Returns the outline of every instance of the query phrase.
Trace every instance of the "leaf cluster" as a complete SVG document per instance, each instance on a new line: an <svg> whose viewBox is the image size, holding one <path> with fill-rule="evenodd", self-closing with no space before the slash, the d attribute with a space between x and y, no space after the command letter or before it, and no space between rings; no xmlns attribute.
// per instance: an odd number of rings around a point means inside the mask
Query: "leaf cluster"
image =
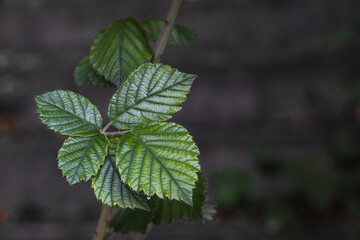
<svg viewBox="0 0 360 240"><path fill-rule="evenodd" d="M97 86L117 86L117 90L110 100L107 114L110 122L107 126L113 125L118 131L110 135L106 132L107 127L103 128L103 120L97 108L84 96L70 91L57 90L39 95L35 97L41 121L50 129L68 136L58 153L58 164L63 174L71 185L83 181L90 181L96 197L109 206L118 206L122 209L114 218L111 224L114 230L123 234L135 231L144 233L149 223L170 223L174 220L187 219L203 220L202 208L205 200L205 179L201 173L198 158L199 150L187 130L179 124L167 122L180 109L197 75L183 73L169 66L158 63L151 63L153 52L148 42L156 40L165 21L159 20L149 20L139 24L133 17L114 22L98 34L88 56L84 57L75 70L75 82L81 89L90 84ZM176 24L168 44L179 46L194 46L198 44L197 36L193 31Z"/></svg>

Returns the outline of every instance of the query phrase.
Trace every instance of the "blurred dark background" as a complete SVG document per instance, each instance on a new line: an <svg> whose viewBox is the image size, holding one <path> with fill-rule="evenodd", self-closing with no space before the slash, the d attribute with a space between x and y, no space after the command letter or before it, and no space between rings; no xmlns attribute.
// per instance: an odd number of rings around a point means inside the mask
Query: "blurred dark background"
<svg viewBox="0 0 360 240"><path fill-rule="evenodd" d="M154 226L147 239L255 239L360 239L360 34L360 0L197 0L181 10L177 22L196 30L200 39L200 48L167 48L162 62L199 76L181 112L177 113L174 120L188 128L200 147L202 169L208 178L209 190L218 200L218 213L212 222L205 225L191 222ZM148 1L122 0L0 0L0 239L91 239L100 210L100 202L96 200L88 182L70 187L57 168L56 156L64 138L47 129L38 119L33 96L53 89L66 89L79 92L73 81L73 71L80 59L86 55L98 31L117 19L133 16L139 21L165 17L171 1L159 0ZM108 102L115 89L89 87L80 92L98 106L105 118ZM114 235L111 239L127 239Z"/></svg>

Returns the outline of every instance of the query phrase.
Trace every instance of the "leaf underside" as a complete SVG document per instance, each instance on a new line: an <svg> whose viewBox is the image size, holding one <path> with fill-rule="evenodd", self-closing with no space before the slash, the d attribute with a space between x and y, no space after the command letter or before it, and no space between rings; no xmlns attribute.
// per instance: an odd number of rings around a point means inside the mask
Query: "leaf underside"
<svg viewBox="0 0 360 240"><path fill-rule="evenodd" d="M100 114L96 107L87 99L81 95L70 91L60 90L54 90L56 91L48 92L34 97L38 107L37 113L38 111L40 114L40 118L44 124L45 124L51 129L65 135L76 136L93 136L98 134L102 126L102 119Z"/></svg>
<svg viewBox="0 0 360 240"><path fill-rule="evenodd" d="M196 172L200 171L200 166L198 162L197 155L199 155L199 151L192 138L184 127L174 123L156 122L135 128L131 131L126 133L121 137L121 141L116 151L116 164L119 168L120 173L122 180L128 184L133 189L138 192L143 191L146 195L151 196L155 194L161 198L165 198L181 200L192 206L192 192L198 178Z"/></svg>
<svg viewBox="0 0 360 240"><path fill-rule="evenodd" d="M181 109L183 103L186 99L186 95L189 91L197 75L188 74L180 72L178 70L162 64L155 64L145 63L130 75L128 79L114 95L111 99L108 111L108 116L114 126L120 129L127 129L135 127L138 125L150 122L167 120L171 118L173 114Z"/></svg>
<svg viewBox="0 0 360 240"><path fill-rule="evenodd" d="M88 180L97 173L100 167L104 162L105 157L107 154L107 150L109 143L107 138L103 135L99 134L99 135L88 137L69 137L64 143L58 154L59 166L63 173L66 177L70 185L74 184L83 180L87 181Z"/></svg>
<svg viewBox="0 0 360 240"><path fill-rule="evenodd" d="M116 157L115 159L116 152L116 148L119 143L120 138L110 138L110 143L108 156L106 157L104 165L100 169L98 173L92 180L92 186L96 195L97 199L101 199L103 203L112 206L118 205L122 208L136 208L141 209L150 210L145 196L135 192L128 186L124 183L121 180L118 168L116 166Z"/></svg>
<svg viewBox="0 0 360 240"><path fill-rule="evenodd" d="M150 61L153 55L152 50L145 36L145 33L135 19L131 18L127 18L127 19L114 22L105 30L98 35L90 51L90 62L100 75L117 86L124 82L131 72L145 62Z"/></svg>
<svg viewBox="0 0 360 240"><path fill-rule="evenodd" d="M197 36L196 32L185 27L181 25L175 24L172 31L167 44L169 45L180 46L198 46L199 44L198 36ZM147 39L150 41L156 42L164 25L164 20L159 19L155 19L153 20L149 20L145 21L140 24L144 31L145 31Z"/></svg>
<svg viewBox="0 0 360 240"><path fill-rule="evenodd" d="M90 63L89 56L85 56L79 63L74 72L75 83L81 88L84 88L90 84L91 84L98 87L99 86L103 87L114 86L111 82L107 81L104 77L100 76Z"/></svg>

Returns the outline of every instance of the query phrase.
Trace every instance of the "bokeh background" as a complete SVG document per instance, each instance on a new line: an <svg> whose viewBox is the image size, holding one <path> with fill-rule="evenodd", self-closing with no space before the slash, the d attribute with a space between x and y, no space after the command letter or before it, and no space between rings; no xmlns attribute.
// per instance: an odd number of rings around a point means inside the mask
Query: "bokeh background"
<svg viewBox="0 0 360 240"><path fill-rule="evenodd" d="M198 0L181 10L177 22L197 31L201 47L191 48L168 47L162 61L188 73L196 73L198 77L181 112L177 113L174 120L188 128L200 147L202 169L208 178L209 190L218 200L218 212L211 223L204 224L189 222L155 226L149 234L147 239L255 239L360 239L360 30L360 0ZM73 72L76 65L88 52L98 31L117 19L133 16L139 21L165 17L171 1L159 0L146 1L134 0L0 0L0 239L91 239L100 210L100 202L96 200L88 182L69 186L57 166L56 155L65 138L46 129L37 117L33 96L53 89L66 89L79 92L73 80ZM97 106L105 118L108 102L115 89L89 87L81 92ZM127 239L118 235L110 239Z"/></svg>

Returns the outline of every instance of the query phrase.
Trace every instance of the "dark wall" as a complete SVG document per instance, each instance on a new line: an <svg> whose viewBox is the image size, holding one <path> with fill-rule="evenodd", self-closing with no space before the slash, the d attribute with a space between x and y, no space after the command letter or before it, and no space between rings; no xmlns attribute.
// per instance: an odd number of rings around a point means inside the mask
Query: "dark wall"
<svg viewBox="0 0 360 240"><path fill-rule="evenodd" d="M260 192L268 190L266 183L255 171L251 147L263 146L280 155L300 159L316 153L326 153L333 127L347 127L347 119L342 117L344 113L344 87L349 81L358 79L360 70L357 66L359 55L352 47L343 49L329 40L329 36L338 29L357 21L360 9L358 1L328 0L198 0L182 9L177 22L196 30L200 39L200 48L167 48L162 61L189 73L199 75L182 110L174 119L188 128L198 143L201 151L200 159L205 175L210 176L218 169L224 166L236 166L256 176L256 191ZM80 59L86 55L98 31L117 19L133 16L140 21L152 18L163 18L171 1L99 0L64 0L60 1L40 0L0 0L0 208L7 212L6 222L0 223L0 235L8 239L22 239L30 235L34 239L68 239L74 235L78 239L88 239L95 224L100 207L87 183L69 187L57 166L56 156L64 138L46 129L39 119L32 96L54 89L64 89L79 91L73 81L73 70ZM229 235L221 235L205 226L197 235L212 234L213 239L235 239L230 236L249 236L245 239L262 239L262 232L249 230L247 223L239 226L234 223L237 228L228 227ZM108 102L114 90L90 87L82 91L105 115ZM164 233L153 233L158 236L190 237L165 227ZM320 105L313 102L311 97L313 92L321 97Z"/></svg>

